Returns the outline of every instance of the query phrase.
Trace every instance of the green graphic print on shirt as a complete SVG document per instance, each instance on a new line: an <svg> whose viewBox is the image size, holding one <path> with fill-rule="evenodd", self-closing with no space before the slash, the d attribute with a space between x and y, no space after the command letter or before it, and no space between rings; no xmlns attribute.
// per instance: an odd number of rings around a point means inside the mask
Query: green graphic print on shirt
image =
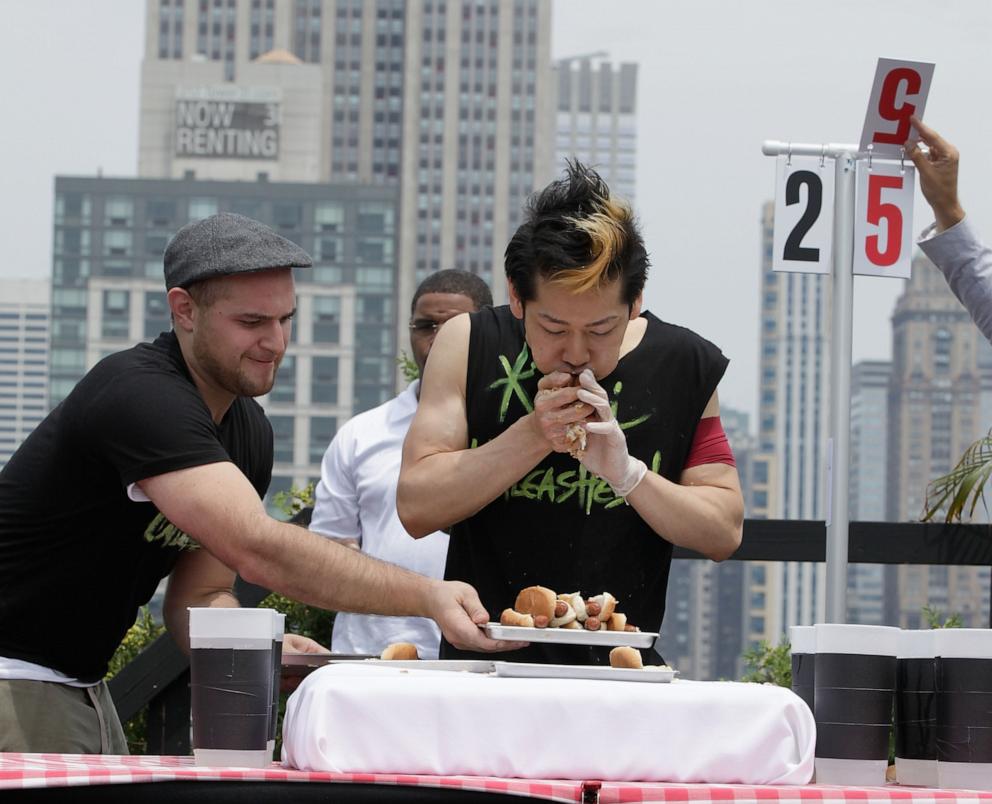
<svg viewBox="0 0 992 804"><path fill-rule="evenodd" d="M192 550L199 549L200 545L191 537L168 520L162 513L158 513L146 528L144 535L145 540L150 543L161 541L163 547L177 547L181 550Z"/></svg>
<svg viewBox="0 0 992 804"><path fill-rule="evenodd" d="M590 472L580 463L577 468L556 472L554 467L537 467L503 493L504 499L519 498L563 504L572 499L588 514L596 504L608 509L626 503L625 499L614 494L608 483ZM521 383L534 377L537 372L536 365L530 359L528 347L525 343L513 363L504 354L498 357L505 376L489 384L489 390L502 392L499 407L499 422L504 423L514 396L528 414L534 410L533 401ZM636 427L651 418L652 413L648 413L618 424L623 432ZM618 381L612 386L611 410L615 418L618 408L618 398L623 389L623 381ZM652 456L650 470L658 474L662 454L657 449ZM473 438L471 447L477 446L477 441Z"/></svg>

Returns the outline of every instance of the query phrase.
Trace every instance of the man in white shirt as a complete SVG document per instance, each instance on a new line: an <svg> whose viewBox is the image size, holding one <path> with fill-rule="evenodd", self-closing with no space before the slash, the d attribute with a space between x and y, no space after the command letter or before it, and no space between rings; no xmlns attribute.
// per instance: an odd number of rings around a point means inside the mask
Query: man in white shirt
<svg viewBox="0 0 992 804"><path fill-rule="evenodd" d="M420 384L419 378L394 399L350 419L337 433L324 455L310 529L324 536L338 540L375 557L436 579L443 576L449 536L440 530L420 540L413 539L402 526L396 514L396 493L404 439L417 408ZM413 358L422 376L437 329L453 316L492 305L491 293L484 281L472 273L447 269L428 276L416 290L411 307L410 340ZM331 647L334 653L378 655L389 643L406 642L415 644L421 659L437 659L441 632L432 620L416 617L395 617L341 612L335 616Z"/></svg>
<svg viewBox="0 0 992 804"><path fill-rule="evenodd" d="M933 130L914 117L913 122L928 150L924 152L914 141L906 142L907 155L913 160L919 174L921 191L934 212L935 221L922 232L918 243L923 251L944 275L951 290L965 307L984 336L992 343L992 250L981 241L976 230L966 216L957 194L957 179L959 156L957 149Z"/></svg>

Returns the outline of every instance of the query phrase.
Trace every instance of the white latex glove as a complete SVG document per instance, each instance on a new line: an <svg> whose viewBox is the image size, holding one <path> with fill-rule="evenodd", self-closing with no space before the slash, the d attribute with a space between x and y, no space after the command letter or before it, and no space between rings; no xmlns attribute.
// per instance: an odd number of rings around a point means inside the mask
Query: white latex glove
<svg viewBox="0 0 992 804"><path fill-rule="evenodd" d="M644 462L629 455L625 436L612 412L607 392L597 383L591 370L586 369L579 376L580 388L577 393L578 398L594 408L599 421L588 421L584 425L588 435L586 450L581 462L586 468L607 482L618 497L625 497L631 493L648 471Z"/></svg>

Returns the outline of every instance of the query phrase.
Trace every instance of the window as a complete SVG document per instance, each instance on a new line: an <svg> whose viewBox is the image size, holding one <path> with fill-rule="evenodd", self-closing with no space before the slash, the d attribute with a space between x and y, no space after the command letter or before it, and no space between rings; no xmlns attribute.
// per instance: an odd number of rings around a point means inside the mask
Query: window
<svg viewBox="0 0 992 804"><path fill-rule="evenodd" d="M107 338L125 338L129 336L129 321L130 293L122 290L108 290L103 293L102 337Z"/></svg>
<svg viewBox="0 0 992 804"><path fill-rule="evenodd" d="M51 366L53 370L70 371L77 371L81 372L85 370L85 352L80 350L58 349L52 349L50 354Z"/></svg>
<svg viewBox="0 0 992 804"><path fill-rule="evenodd" d="M90 231L87 229L65 228L56 231L55 240L55 250L56 254L88 255L90 247Z"/></svg>
<svg viewBox="0 0 992 804"><path fill-rule="evenodd" d="M317 405L338 405L338 357L321 357L312 358L311 403Z"/></svg>
<svg viewBox="0 0 992 804"><path fill-rule="evenodd" d="M119 231L109 230L104 233L104 256L131 256L132 252L132 241L133 237L131 231Z"/></svg>
<svg viewBox="0 0 992 804"><path fill-rule="evenodd" d="M317 205L314 212L314 219L315 231L320 232L338 232L343 229L344 217L344 210L341 204L328 202L324 202Z"/></svg>
<svg viewBox="0 0 992 804"><path fill-rule="evenodd" d="M387 289L391 288L393 276L393 271L389 268L381 268L361 267L356 269L356 284L365 287L377 287Z"/></svg>
<svg viewBox="0 0 992 804"><path fill-rule="evenodd" d="M89 196L83 193L67 192L57 196L55 206L55 223L60 224L67 222L85 224L90 223L91 205Z"/></svg>
<svg viewBox="0 0 992 804"><path fill-rule="evenodd" d="M312 341L316 344L338 344L340 335L340 298L336 296L314 296Z"/></svg>
<svg viewBox="0 0 992 804"><path fill-rule="evenodd" d="M149 199L146 204L146 223L155 226L167 226L174 223L176 216L176 206L175 201L163 199Z"/></svg>
<svg viewBox="0 0 992 804"><path fill-rule="evenodd" d="M152 340L161 333L170 329L170 311L165 293L148 291L145 295L144 306L144 336L146 340Z"/></svg>
<svg viewBox="0 0 992 804"><path fill-rule="evenodd" d="M342 242L340 238L336 237L319 236L315 238L314 260L318 262L325 263L330 263L337 262L342 257Z"/></svg>
<svg viewBox="0 0 992 804"><path fill-rule="evenodd" d="M188 210L188 217L190 221L205 218L217 213L218 209L218 204L216 198L197 197L189 199Z"/></svg>
<svg viewBox="0 0 992 804"><path fill-rule="evenodd" d="M133 225L133 202L130 197L108 197L105 201L104 207L105 215L104 225L109 226L128 227Z"/></svg>
<svg viewBox="0 0 992 804"><path fill-rule="evenodd" d="M391 234L394 229L394 211L391 205L376 203L364 203L359 205L358 212L358 231L380 234Z"/></svg>
<svg viewBox="0 0 992 804"><path fill-rule="evenodd" d="M170 234L165 232L148 232L145 236L145 252L147 256L162 258L166 248L170 239Z"/></svg>
<svg viewBox="0 0 992 804"><path fill-rule="evenodd" d="M300 204L296 203L283 203L274 203L274 221L277 228L284 229L295 229L299 227L302 219L302 209Z"/></svg>
<svg viewBox="0 0 992 804"><path fill-rule="evenodd" d="M310 462L319 464L322 460L324 453L336 432L336 417L319 416L310 418L310 434L309 457Z"/></svg>
<svg viewBox="0 0 992 804"><path fill-rule="evenodd" d="M393 259L393 240L389 238L375 238L367 237L358 239L356 251L357 261L369 263L391 263Z"/></svg>
<svg viewBox="0 0 992 804"><path fill-rule="evenodd" d="M274 403L295 403L296 395L295 389L296 381L296 356L286 355L282 361L276 376L275 383L269 395L270 401Z"/></svg>
<svg viewBox="0 0 992 804"><path fill-rule="evenodd" d="M275 463L293 463L294 429L294 417L274 415L268 417L273 428L274 450L273 459Z"/></svg>

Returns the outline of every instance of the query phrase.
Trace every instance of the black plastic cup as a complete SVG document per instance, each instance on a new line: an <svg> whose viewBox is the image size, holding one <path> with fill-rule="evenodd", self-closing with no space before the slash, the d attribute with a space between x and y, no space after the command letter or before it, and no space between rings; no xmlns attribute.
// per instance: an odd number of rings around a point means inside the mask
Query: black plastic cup
<svg viewBox="0 0 992 804"><path fill-rule="evenodd" d="M899 629L885 626L831 624L817 624L814 690L814 714L817 730L815 767L817 783L855 785L881 785L885 783L895 686L896 657Z"/></svg>
<svg viewBox="0 0 992 804"><path fill-rule="evenodd" d="M268 745L271 723L274 681L273 662L273 617L268 609L241 609L202 608L190 610L192 736L196 764L214 766L266 767L272 759Z"/></svg>
<svg viewBox="0 0 992 804"><path fill-rule="evenodd" d="M934 787L938 785L937 754L936 640L934 630L905 630L900 633L896 667L895 726L895 752L896 778L900 784Z"/></svg>
<svg viewBox="0 0 992 804"><path fill-rule="evenodd" d="M937 711L937 771L939 787L992 790L992 629L942 629L937 632L937 662L936 685Z"/></svg>

